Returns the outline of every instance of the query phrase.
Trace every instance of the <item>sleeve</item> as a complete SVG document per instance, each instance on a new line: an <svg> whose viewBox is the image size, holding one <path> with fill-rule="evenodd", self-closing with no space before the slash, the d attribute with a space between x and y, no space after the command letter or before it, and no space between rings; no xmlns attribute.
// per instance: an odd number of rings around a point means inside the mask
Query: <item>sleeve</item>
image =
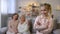
<svg viewBox="0 0 60 34"><path fill-rule="evenodd" d="M34 29L42 30L47 28L47 25L38 25L37 23L40 21L38 17L37 17L34 24Z"/></svg>
<svg viewBox="0 0 60 34"><path fill-rule="evenodd" d="M14 31L17 33L18 31L18 27L17 29L18 25L18 21L17 21L15 29L16 28Z"/></svg>
<svg viewBox="0 0 60 34"><path fill-rule="evenodd" d="M47 29L47 25L43 25L35 27L40 30L40 31L46 29Z"/></svg>
<svg viewBox="0 0 60 34"><path fill-rule="evenodd" d="M33 29L36 29L37 27L37 23L39 20L38 16L35 20L33 27Z"/></svg>
<svg viewBox="0 0 60 34"><path fill-rule="evenodd" d="M23 29L22 31L21 29L21 32L25 32L28 31L29 28L28 23L26 23Z"/></svg>
<svg viewBox="0 0 60 34"><path fill-rule="evenodd" d="M52 30L54 25L53 20L54 19L50 19L48 26L48 28L40 32L46 33L50 33Z"/></svg>
<svg viewBox="0 0 60 34"><path fill-rule="evenodd" d="M28 31L28 25L26 24L23 29L24 30L19 31L21 32L25 32Z"/></svg>
<svg viewBox="0 0 60 34"><path fill-rule="evenodd" d="M31 23L28 19L27 21L27 25L29 30L31 24L29 23Z"/></svg>
<svg viewBox="0 0 60 34"><path fill-rule="evenodd" d="M8 28L11 33L12 31L12 30L11 27L12 29L11 22L11 21L8 21Z"/></svg>

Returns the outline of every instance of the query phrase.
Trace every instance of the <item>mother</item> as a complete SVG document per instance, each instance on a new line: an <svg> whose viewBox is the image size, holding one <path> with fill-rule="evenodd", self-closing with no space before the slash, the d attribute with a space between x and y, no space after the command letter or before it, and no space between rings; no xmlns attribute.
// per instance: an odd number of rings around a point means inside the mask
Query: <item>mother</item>
<svg viewBox="0 0 60 34"><path fill-rule="evenodd" d="M18 14L16 13L14 13L11 20L8 22L8 29L7 34L17 34L18 30L17 32L18 20Z"/></svg>

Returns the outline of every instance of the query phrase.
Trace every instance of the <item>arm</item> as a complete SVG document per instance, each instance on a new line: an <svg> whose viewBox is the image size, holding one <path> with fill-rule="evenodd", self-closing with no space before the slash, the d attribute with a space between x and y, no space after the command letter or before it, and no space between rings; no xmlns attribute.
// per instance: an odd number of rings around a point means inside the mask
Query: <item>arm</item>
<svg viewBox="0 0 60 34"><path fill-rule="evenodd" d="M17 30L18 25L18 21L16 24L15 34L19 33L18 32L18 28Z"/></svg>
<svg viewBox="0 0 60 34"><path fill-rule="evenodd" d="M18 33L18 28L17 30L18 25L18 21L17 20L14 24L16 25L14 27L13 25L13 30L15 33L16 34Z"/></svg>
<svg viewBox="0 0 60 34"><path fill-rule="evenodd" d="M8 21L8 28L10 32L12 32L12 28L11 21Z"/></svg>
<svg viewBox="0 0 60 34"><path fill-rule="evenodd" d="M43 25L39 24L39 20L40 22L39 18L36 18L34 25L34 29L37 29L42 30L47 28L47 25Z"/></svg>
<svg viewBox="0 0 60 34"><path fill-rule="evenodd" d="M46 33L50 33L52 31L53 27L54 23L53 25L53 20L51 18L48 25L48 28L40 32Z"/></svg>
<svg viewBox="0 0 60 34"><path fill-rule="evenodd" d="M40 31L48 28L48 26L46 25L40 25L39 27L39 24L36 28L40 30Z"/></svg>
<svg viewBox="0 0 60 34"><path fill-rule="evenodd" d="M37 24L37 23L39 19L38 16L35 20L33 27L33 29L36 29L38 25Z"/></svg>

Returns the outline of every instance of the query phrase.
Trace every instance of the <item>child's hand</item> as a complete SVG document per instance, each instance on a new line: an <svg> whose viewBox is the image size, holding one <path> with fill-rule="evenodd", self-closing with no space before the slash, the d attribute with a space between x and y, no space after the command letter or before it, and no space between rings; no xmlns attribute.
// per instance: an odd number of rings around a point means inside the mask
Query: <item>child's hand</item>
<svg viewBox="0 0 60 34"><path fill-rule="evenodd" d="M15 34L18 34L18 31L16 31Z"/></svg>
<svg viewBox="0 0 60 34"><path fill-rule="evenodd" d="M15 33L19 33L18 32L15 28L14 31Z"/></svg>
<svg viewBox="0 0 60 34"><path fill-rule="evenodd" d="M37 24L37 25L41 25L38 21Z"/></svg>
<svg viewBox="0 0 60 34"><path fill-rule="evenodd" d="M17 34L16 32L15 34Z"/></svg>

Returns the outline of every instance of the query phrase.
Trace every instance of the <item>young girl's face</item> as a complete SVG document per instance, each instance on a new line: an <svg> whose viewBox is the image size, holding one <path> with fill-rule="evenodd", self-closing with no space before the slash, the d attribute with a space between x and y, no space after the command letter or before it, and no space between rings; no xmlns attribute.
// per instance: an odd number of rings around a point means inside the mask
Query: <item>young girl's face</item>
<svg viewBox="0 0 60 34"><path fill-rule="evenodd" d="M44 6L41 6L41 11L40 9L41 13L42 14L47 14L48 13L48 9Z"/></svg>

